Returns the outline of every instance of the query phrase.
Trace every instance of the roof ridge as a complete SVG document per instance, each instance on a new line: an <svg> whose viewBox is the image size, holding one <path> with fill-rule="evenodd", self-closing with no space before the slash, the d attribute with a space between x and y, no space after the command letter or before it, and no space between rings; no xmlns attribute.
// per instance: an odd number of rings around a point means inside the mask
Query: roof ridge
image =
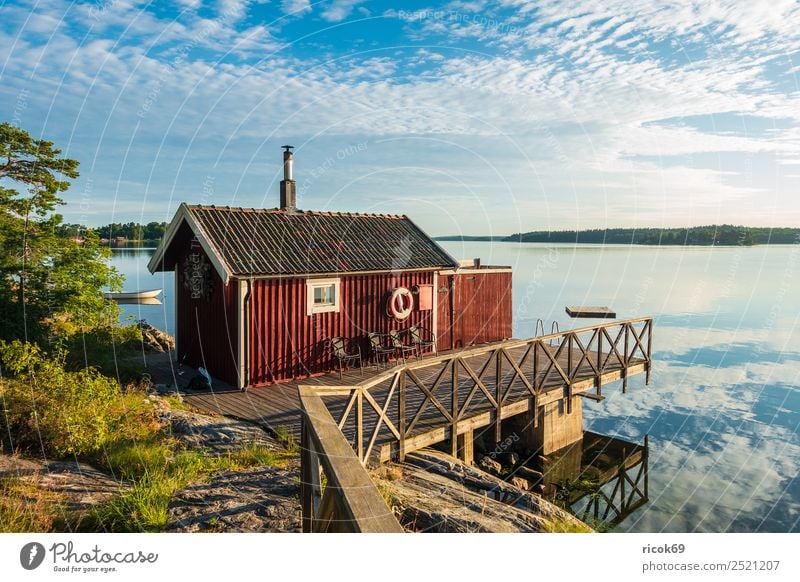
<svg viewBox="0 0 800 582"><path fill-rule="evenodd" d="M196 204L187 204L185 205L191 210L203 210L226 211L249 213L264 213L275 214L284 213L288 215L305 216L344 216L360 218L378 218L401 219L408 219L407 215L403 214L385 213L372 213L345 211L323 210L298 210L288 214L284 209L276 208L234 207L227 205L224 206Z"/></svg>

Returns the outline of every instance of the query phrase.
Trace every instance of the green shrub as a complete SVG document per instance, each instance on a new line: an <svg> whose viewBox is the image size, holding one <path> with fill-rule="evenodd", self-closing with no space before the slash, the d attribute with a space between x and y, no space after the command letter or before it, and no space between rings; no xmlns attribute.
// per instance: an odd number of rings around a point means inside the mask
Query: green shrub
<svg viewBox="0 0 800 582"><path fill-rule="evenodd" d="M39 487L34 483L15 478L0 479L0 533L25 533L29 532L44 533L52 531L54 523L59 517L61 506L59 497L55 494Z"/></svg>
<svg viewBox="0 0 800 582"><path fill-rule="evenodd" d="M110 442L124 438L142 438L152 433L158 424L153 405L142 393L123 394L115 380L104 376L92 368L71 372L65 370L63 353L57 353L55 357L49 356L34 345L15 341L10 343L0 342L0 400L4 413L0 420L7 451L17 450L58 457L73 455L85 457L94 455Z"/></svg>

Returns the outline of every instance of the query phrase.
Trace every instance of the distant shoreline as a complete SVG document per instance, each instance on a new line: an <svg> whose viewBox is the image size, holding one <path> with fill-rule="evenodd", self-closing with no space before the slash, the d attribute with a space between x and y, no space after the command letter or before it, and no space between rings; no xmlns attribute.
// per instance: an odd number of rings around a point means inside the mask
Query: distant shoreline
<svg viewBox="0 0 800 582"><path fill-rule="evenodd" d="M729 225L712 225L700 227L656 229L652 228L637 229L631 228L597 229L574 231L534 231L503 236L492 236L450 235L434 237L437 241L483 242L599 244L613 244L647 246L752 246L766 244L800 244L800 228L778 227L774 228L733 226Z"/></svg>

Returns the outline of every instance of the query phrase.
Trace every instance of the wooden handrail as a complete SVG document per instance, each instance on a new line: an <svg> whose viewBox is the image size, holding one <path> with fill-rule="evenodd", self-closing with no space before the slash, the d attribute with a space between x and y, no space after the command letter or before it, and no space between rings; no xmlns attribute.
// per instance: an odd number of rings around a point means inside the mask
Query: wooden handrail
<svg viewBox="0 0 800 582"><path fill-rule="evenodd" d="M362 463L346 439L322 400L316 393L316 387L299 386L299 391L303 423L301 443L301 494L304 532L343 532L402 533L403 529L381 496ZM327 478L327 484L323 493L321 488L319 472L321 466Z"/></svg>
<svg viewBox="0 0 800 582"><path fill-rule="evenodd" d="M629 371L645 372L648 384L650 379L653 319L647 317L590 326L527 339L506 341L435 356L396 367L359 384L347 386L307 386L307 395L348 397L340 421L330 420L340 434L352 412L356 412L354 437L356 456L362 464L366 464L382 430L388 431L397 443L400 460L418 444L408 445L407 439L416 437L424 414L427 430L439 429L452 440L454 453L456 448L454 436L465 430L464 423L477 413L469 406L479 401L483 418L481 427L493 422L498 440L500 436L500 424L503 418L523 411L522 406L530 399L536 408L557 399L565 399L567 409L571 409L573 396L586 394L588 390L595 389L594 397L601 401L603 381L622 379L626 391ZM365 435L364 410L376 420ZM420 370L438 366L431 375L419 374ZM414 406L409 406L409 393L417 397Z"/></svg>
<svg viewBox="0 0 800 582"><path fill-rule="evenodd" d="M638 318L620 321L619 320L602 324L567 330L527 339L507 340L501 344L507 350L525 346L531 343L541 343L553 340L560 340L583 333L591 332L596 330L622 326L631 326L646 322L652 327L652 317L642 317ZM444 362L449 361L454 357L469 358L496 351L498 347L496 343L468 348L455 353L449 353L428 357L420 361L403 364L402 369L416 369L428 367ZM329 394L333 395L335 390L358 388L368 389L384 383L398 374L401 369L396 367L374 376L361 383L347 386L315 387L320 391L330 390ZM648 343L651 343L652 328L648 332ZM648 360L650 345L648 345L647 358Z"/></svg>

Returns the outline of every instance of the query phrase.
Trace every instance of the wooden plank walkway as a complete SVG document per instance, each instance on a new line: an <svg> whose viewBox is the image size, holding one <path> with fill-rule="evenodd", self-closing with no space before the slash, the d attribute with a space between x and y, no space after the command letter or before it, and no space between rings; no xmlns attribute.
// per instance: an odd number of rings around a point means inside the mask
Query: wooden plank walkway
<svg viewBox="0 0 800 582"><path fill-rule="evenodd" d="M297 381L262 387L251 387L245 392L215 380L211 390L193 391L186 387L197 371L188 367L179 368L163 355L147 357L155 381L173 378L187 403L201 410L253 422L272 430L282 427L296 438L300 439L301 415L298 386L302 384L323 387L355 386L370 381L381 375L390 376L392 369L365 368L362 376L358 369L346 371L341 380L338 373L321 375ZM491 421L492 404L478 392L466 403L475 381L463 372L459 379L459 409L463 409L461 418L473 418L472 429L487 426ZM413 415L428 400L425 410L417 423L413 434L420 435L436 429L443 421L441 414L430 402L422 390L407 389L407 415ZM530 395L524 383L518 376L511 382L516 370L507 365L501 377L501 386L510 386L507 400L512 404L504 409L503 418L526 411ZM416 376L429 387L440 379L440 386L435 395L445 410L452 410L451 372L441 372L441 364L414 369ZM371 388L370 393L397 427L399 423L398 397L387 400L390 391L391 377ZM588 361L584 361L575 375L572 387L572 394L584 393L596 386L596 375ZM539 405L563 398L565 383L557 375L550 373L544 381ZM334 395L323 397L335 420L340 421L349 398L336 390ZM363 411L363 430L370 436L378 422L378 415L371 406L364 406ZM623 377L623 366L609 362L601 378L603 384ZM352 410L342 428L346 437L355 445L355 415ZM393 440L393 434L383 425L375 441L375 451ZM561 367L566 369L569 361L578 362L581 354L573 348L571 357L565 348L557 359ZM631 357L627 371L628 376L645 372L645 360ZM465 359L474 370L480 370L487 363L488 353ZM492 373L483 382L492 394L496 389L496 376ZM508 349L509 354L516 362L521 358L524 347ZM540 373L536 381L541 381L544 375ZM502 342L486 346L500 346ZM448 353L440 353L438 359Z"/></svg>

